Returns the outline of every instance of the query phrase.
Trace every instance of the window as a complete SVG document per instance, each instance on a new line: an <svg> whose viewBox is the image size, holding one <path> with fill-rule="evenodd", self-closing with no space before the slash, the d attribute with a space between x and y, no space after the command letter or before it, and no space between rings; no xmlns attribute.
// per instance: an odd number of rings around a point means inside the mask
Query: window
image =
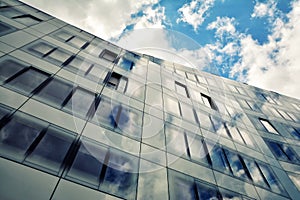
<svg viewBox="0 0 300 200"><path fill-rule="evenodd" d="M243 158L243 160L247 168L248 169L251 176L253 182L256 184L265 188L268 188L268 183L263 174L258 164L255 162L249 159L245 158Z"/></svg>
<svg viewBox="0 0 300 200"><path fill-rule="evenodd" d="M72 92L72 97L68 100L64 106L64 109L70 112L76 116L87 117L88 113L89 113L89 109L94 101L96 96L95 97L95 93L89 91L79 87L76 87Z"/></svg>
<svg viewBox="0 0 300 200"><path fill-rule="evenodd" d="M64 104L65 99L72 94L73 88L74 86L69 82L65 81L61 79L53 78L37 95L36 93L36 98L48 103L58 108L61 108Z"/></svg>
<svg viewBox="0 0 300 200"><path fill-rule="evenodd" d="M227 159L226 155L223 149L217 145L213 144L209 142L206 142L211 162L214 169L219 170L222 172L229 173L231 173L229 163Z"/></svg>
<svg viewBox="0 0 300 200"><path fill-rule="evenodd" d="M140 140L142 124L143 113L133 108L113 102L112 100L105 97L102 97L102 98L98 107L92 120L93 122L111 129L113 129L118 132L135 138L139 140Z"/></svg>
<svg viewBox="0 0 300 200"><path fill-rule="evenodd" d="M1 82L6 80L16 74L22 70L26 67L28 67L18 62L9 58L7 60L7 58L0 62L0 80Z"/></svg>
<svg viewBox="0 0 300 200"><path fill-rule="evenodd" d="M137 181L137 173L138 160L137 158L121 152L103 147L86 139L83 139L79 149L75 156L74 160L69 171L66 176L66 178L94 188L98 189L100 184L100 190L108 192L124 198L131 198L135 196L135 192Z"/></svg>
<svg viewBox="0 0 300 200"><path fill-rule="evenodd" d="M179 102L180 107L180 111L182 118L189 121L194 123L198 121L196 118L194 111L192 107L192 106L189 105L181 102Z"/></svg>
<svg viewBox="0 0 300 200"><path fill-rule="evenodd" d="M290 127L289 125L288 130L293 137L299 140L300 140L300 128Z"/></svg>
<svg viewBox="0 0 300 200"><path fill-rule="evenodd" d="M0 21L0 36L2 36L12 32L16 30L17 29L5 23Z"/></svg>
<svg viewBox="0 0 300 200"><path fill-rule="evenodd" d="M88 44L86 40L78 36L76 36L72 34L67 31L63 30L59 30L52 35L57 39L61 41L69 44L75 47L79 48L84 49Z"/></svg>
<svg viewBox="0 0 300 200"><path fill-rule="evenodd" d="M211 98L212 97L210 97L206 95L201 93L202 100L203 102L206 106L211 108L215 110L218 110L216 105Z"/></svg>
<svg viewBox="0 0 300 200"><path fill-rule="evenodd" d="M276 158L280 160L295 163L299 163L300 160L297 155L290 147L283 143L275 142L276 141L266 140L265 138L265 141L273 153Z"/></svg>
<svg viewBox="0 0 300 200"><path fill-rule="evenodd" d="M12 17L23 15L24 13L12 7L8 6L4 7L2 7L0 8L1 14L2 15L9 18L14 18Z"/></svg>
<svg viewBox="0 0 300 200"><path fill-rule="evenodd" d="M243 159L238 154L225 150L232 172L234 176L242 178L247 180L251 179L248 170L245 165Z"/></svg>
<svg viewBox="0 0 300 200"><path fill-rule="evenodd" d="M132 70L135 64L134 62L123 57L119 60L118 64L119 66L127 71L128 71Z"/></svg>
<svg viewBox="0 0 300 200"><path fill-rule="evenodd" d="M50 126L39 142L35 147L30 155L26 158L26 163L30 164L34 166L38 166L43 168L54 172L58 172L70 147L72 143L75 139L75 135L73 133L69 133L62 129L54 127L55 126Z"/></svg>
<svg viewBox="0 0 300 200"><path fill-rule="evenodd" d="M178 156L183 156L187 157L188 156L187 149L186 140L184 130L176 126L170 124L166 124L165 129L166 138L167 144L167 148L168 152L170 152Z"/></svg>
<svg viewBox="0 0 300 200"><path fill-rule="evenodd" d="M260 118L259 119L261 123L265 129L267 131L271 133L278 134L279 134L277 131L268 120Z"/></svg>
<svg viewBox="0 0 300 200"><path fill-rule="evenodd" d="M106 49L104 49L99 56L99 57L111 62L114 62L118 55L117 54Z"/></svg>
<svg viewBox="0 0 300 200"><path fill-rule="evenodd" d="M6 116L10 113L11 109L1 104L0 105L0 123L2 119L6 117L4 116Z"/></svg>
<svg viewBox="0 0 300 200"><path fill-rule="evenodd" d="M65 50L58 48L55 46L44 41L38 41L24 48L30 53L34 55L38 56L47 60L54 64L58 65L62 65L64 63L68 61L69 63L69 59L74 58L70 56L72 56L72 53L68 52Z"/></svg>
<svg viewBox="0 0 300 200"><path fill-rule="evenodd" d="M163 102L164 100L164 106L165 112L171 113L177 116L181 116L178 100L167 95L164 95Z"/></svg>
<svg viewBox="0 0 300 200"><path fill-rule="evenodd" d="M197 112L197 117L199 121L201 129L202 128L204 128L211 131L215 131L214 126L213 126L211 118L208 113L204 113L203 111L197 111L196 114Z"/></svg>
<svg viewBox="0 0 300 200"><path fill-rule="evenodd" d="M11 77L5 81L5 85L17 91L26 95L28 95L32 93L44 82L50 77L50 74L48 74L42 71L32 67L30 67L23 70Z"/></svg>
<svg viewBox="0 0 300 200"><path fill-rule="evenodd" d="M104 81L105 84L106 82L107 87L117 90L121 92L125 92L127 87L128 81L128 79L119 74L115 72L108 72L108 73Z"/></svg>
<svg viewBox="0 0 300 200"><path fill-rule="evenodd" d="M300 175L299 174L289 173L288 174L288 175L294 184L298 189L300 192Z"/></svg>
<svg viewBox="0 0 300 200"><path fill-rule="evenodd" d="M36 17L29 14L24 14L26 15L22 15L13 17L11 18L15 20L18 22L23 24L27 26L31 26L39 23L43 21L42 20Z"/></svg>
<svg viewBox="0 0 300 200"><path fill-rule="evenodd" d="M187 89L186 86L176 81L175 80L175 84L176 92L179 94L189 98L189 94Z"/></svg>

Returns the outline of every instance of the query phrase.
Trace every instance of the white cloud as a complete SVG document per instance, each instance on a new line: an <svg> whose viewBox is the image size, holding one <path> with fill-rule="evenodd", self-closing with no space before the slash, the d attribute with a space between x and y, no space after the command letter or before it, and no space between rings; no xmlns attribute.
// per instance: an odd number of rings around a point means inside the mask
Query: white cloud
<svg viewBox="0 0 300 200"><path fill-rule="evenodd" d="M136 19L135 21L137 22L134 27L134 29L149 28L164 28L163 22L166 20L165 12L165 8L160 6L155 9L153 9L150 7L149 7L143 11L144 13L145 14L141 17Z"/></svg>
<svg viewBox="0 0 300 200"><path fill-rule="evenodd" d="M273 24L273 33L269 35L268 42L261 45L250 36L242 37L239 56L241 57L240 61L236 63L231 72L231 76L237 76L240 80L248 82L250 84L266 89L271 90L300 99L300 85L298 80L300 76L300 58L299 54L300 50L300 25L298 21L300 17L300 1L297 1L292 4L292 11L287 15L288 19L288 23L285 23L280 19L275 20Z"/></svg>
<svg viewBox="0 0 300 200"><path fill-rule="evenodd" d="M229 35L234 35L236 33L235 24L234 26L235 20L234 18L224 17L217 17L217 20L209 24L207 27L208 30L212 30L215 29L216 31L216 35L220 37L221 36L226 33L231 34Z"/></svg>
<svg viewBox="0 0 300 200"><path fill-rule="evenodd" d="M214 5L214 1L216 0L194 0L189 3L184 4L181 8L178 9L180 16L181 17L176 20L177 23L184 22L189 24L193 26L194 30L197 31L198 27L199 26L203 23L207 15L207 11Z"/></svg>
<svg viewBox="0 0 300 200"><path fill-rule="evenodd" d="M145 8L151 7L154 4L158 3L159 0L145 0L135 1L113 0L87 0L83 2L79 0L66 0L62 1L58 0L45 1L35 0L23 0L23 2L27 3L40 9L48 13L69 23L79 27L100 37L104 39L108 39L120 35L126 26L126 25L131 23L132 20L131 15Z"/></svg>
<svg viewBox="0 0 300 200"><path fill-rule="evenodd" d="M268 16L269 17L273 17L276 9L276 4L274 0L271 0L266 3L262 3L257 1L254 7L253 13L251 15L252 18L258 17L257 18Z"/></svg>

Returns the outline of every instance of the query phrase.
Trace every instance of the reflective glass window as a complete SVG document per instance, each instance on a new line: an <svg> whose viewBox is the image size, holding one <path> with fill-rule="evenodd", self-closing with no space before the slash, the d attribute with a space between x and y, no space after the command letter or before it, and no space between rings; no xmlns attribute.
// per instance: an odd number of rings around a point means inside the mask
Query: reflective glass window
<svg viewBox="0 0 300 200"><path fill-rule="evenodd" d="M213 108L211 109L217 110L217 107L213 100L211 99L212 98L206 95L201 93L202 100L204 104L208 107Z"/></svg>
<svg viewBox="0 0 300 200"><path fill-rule="evenodd" d="M192 107L192 106L189 105L181 102L179 102L180 104L181 115L183 118L184 119L185 119L191 122L197 122L197 119L196 121L194 111Z"/></svg>
<svg viewBox="0 0 300 200"><path fill-rule="evenodd" d="M62 79L55 79L57 78L53 79L36 95L36 98L43 100L50 104L60 108L65 100L68 96L72 92L73 86L72 84L66 81L60 80Z"/></svg>
<svg viewBox="0 0 300 200"><path fill-rule="evenodd" d="M300 128L290 127L289 125L288 130L291 134L293 136L297 139L300 140Z"/></svg>
<svg viewBox="0 0 300 200"><path fill-rule="evenodd" d="M43 41L41 41L32 45L28 48L30 51L31 52L38 56L42 57L49 53L51 51L55 49L55 46L52 45Z"/></svg>
<svg viewBox="0 0 300 200"><path fill-rule="evenodd" d="M131 199L135 198L135 194L137 182L138 159L138 158L122 152L118 151L110 150L109 157L105 172L100 188L100 190L103 190L109 193L115 194L122 197L122 198ZM103 172L104 174L104 169Z"/></svg>
<svg viewBox="0 0 300 200"><path fill-rule="evenodd" d="M27 26L31 26L39 23L43 21L42 20L36 17L29 14L25 14L27 15L22 15L11 18Z"/></svg>
<svg viewBox="0 0 300 200"><path fill-rule="evenodd" d="M0 62L0 81L4 81L11 77L17 73L19 72L26 67L26 66L22 64L11 59L6 59Z"/></svg>
<svg viewBox="0 0 300 200"><path fill-rule="evenodd" d="M260 163L258 163L258 165L261 170L272 191L279 193L284 193L284 191L281 185L271 170L268 166Z"/></svg>
<svg viewBox="0 0 300 200"><path fill-rule="evenodd" d="M40 167L47 169L51 171L58 172L67 153L72 143L75 138L75 135L69 133L61 129L50 126L47 131L46 133L33 151L30 155L31 156L27 157L26 161Z"/></svg>
<svg viewBox="0 0 300 200"><path fill-rule="evenodd" d="M276 134L279 134L275 128L273 126L268 120L262 119L261 118L259 119L264 128L269 132Z"/></svg>
<svg viewBox="0 0 300 200"><path fill-rule="evenodd" d="M216 188L206 184L199 182L196 183L197 187L197 191L199 199L202 200L218 199L222 199L222 197L218 190Z"/></svg>
<svg viewBox="0 0 300 200"><path fill-rule="evenodd" d="M11 110L7 107L1 104L0 105L0 121L1 121L3 117L7 115L9 113L10 113Z"/></svg>
<svg viewBox="0 0 300 200"><path fill-rule="evenodd" d="M20 161L24 158L25 154L43 129L45 127L31 120L31 118L26 115L22 114L15 114L10 121L1 128L0 135L0 153L3 155Z"/></svg>
<svg viewBox="0 0 300 200"><path fill-rule="evenodd" d="M16 16L23 15L24 13L12 7L2 7L4 8L0 8L1 14L2 15L6 17L11 18Z"/></svg>
<svg viewBox="0 0 300 200"><path fill-rule="evenodd" d="M200 123L200 127L203 128L213 131L214 131L214 126L213 128L212 122L208 113L204 113L201 111L197 111L197 116Z"/></svg>
<svg viewBox="0 0 300 200"><path fill-rule="evenodd" d="M235 153L233 153L229 151L225 150L229 163L231 167L231 169L233 173L236 177L240 177L244 179L249 179L249 177L246 171L247 169L244 168L243 162L240 156Z"/></svg>
<svg viewBox="0 0 300 200"><path fill-rule="evenodd" d="M0 36L2 36L12 32L16 30L17 29L3 22L0 22Z"/></svg>
<svg viewBox="0 0 300 200"><path fill-rule="evenodd" d="M179 94L189 98L189 94L186 86L183 84L176 81L175 80L175 84L176 92Z"/></svg>
<svg viewBox="0 0 300 200"><path fill-rule="evenodd" d="M83 46L87 41L77 36L73 37L72 39L68 40L68 43L76 47L80 48L84 47Z"/></svg>
<svg viewBox="0 0 300 200"><path fill-rule="evenodd" d="M109 61L114 62L117 57L117 54L106 49L104 49L99 56L99 57Z"/></svg>
<svg viewBox="0 0 300 200"><path fill-rule="evenodd" d="M254 183L261 186L266 187L264 188L268 187L268 186L264 177L259 167L255 161L245 158L243 158L245 164L249 172Z"/></svg>
<svg viewBox="0 0 300 200"><path fill-rule="evenodd" d="M284 161L294 162L295 163L299 163L299 159L295 152L287 145L282 143L280 143L278 142L265 140L268 145L272 151L276 158L280 159Z"/></svg>
<svg viewBox="0 0 300 200"><path fill-rule="evenodd" d="M26 95L28 95L32 92L46 80L50 75L31 67L25 71L17 76L13 79L9 81L6 85Z"/></svg>
<svg viewBox="0 0 300 200"><path fill-rule="evenodd" d="M167 144L167 151L175 154L179 156L183 156L181 155L187 156L187 148L184 134L185 134L183 129L180 128L172 125L171 124L167 124L165 127L165 131Z"/></svg>
<svg viewBox="0 0 300 200"><path fill-rule="evenodd" d="M212 164L213 168L219 170L223 172L227 172L228 173L230 172L230 168L225 154L222 148L214 144L210 144L209 142L206 142L208 150Z"/></svg>
<svg viewBox="0 0 300 200"><path fill-rule="evenodd" d="M166 95L165 94L163 99L164 101L164 105L165 111L176 115L178 116L182 115L180 113L178 101L177 100Z"/></svg>
<svg viewBox="0 0 300 200"><path fill-rule="evenodd" d="M208 163L207 159L207 155L208 153L204 143L203 142L200 137L187 133L186 136L188 145L188 149L190 156L193 160L199 161L204 163Z"/></svg>
<svg viewBox="0 0 300 200"><path fill-rule="evenodd" d="M89 91L78 87L73 92L71 99L70 99L64 107L64 109L65 109L71 112L76 115L83 116L81 117L86 117L89 110L95 98L95 93Z"/></svg>
<svg viewBox="0 0 300 200"><path fill-rule="evenodd" d="M88 141L84 140L81 143L80 147L76 155L69 171L67 174L67 178L75 181L80 183L87 184L95 188L98 188L99 183L100 175L107 152L107 149L103 147Z"/></svg>

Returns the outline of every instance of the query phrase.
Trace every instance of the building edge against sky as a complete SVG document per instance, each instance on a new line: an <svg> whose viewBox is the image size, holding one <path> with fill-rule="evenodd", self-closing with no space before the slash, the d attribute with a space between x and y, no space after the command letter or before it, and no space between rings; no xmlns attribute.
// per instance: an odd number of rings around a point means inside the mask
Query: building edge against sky
<svg viewBox="0 0 300 200"><path fill-rule="evenodd" d="M300 101L295 99L159 59L149 56L127 51L20 2L6 0L0 2L0 174L0 195L1 199L142 199L208 199L212 198L225 199L298 199L300 195Z"/></svg>

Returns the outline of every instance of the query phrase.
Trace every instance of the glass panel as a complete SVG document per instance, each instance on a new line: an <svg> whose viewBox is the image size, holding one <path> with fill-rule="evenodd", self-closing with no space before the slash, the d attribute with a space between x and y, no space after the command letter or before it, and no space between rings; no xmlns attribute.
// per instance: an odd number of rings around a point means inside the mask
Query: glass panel
<svg viewBox="0 0 300 200"><path fill-rule="evenodd" d="M87 42L81 38L77 37L72 38L70 41L67 42L79 48L80 48Z"/></svg>
<svg viewBox="0 0 300 200"><path fill-rule="evenodd" d="M19 17L14 17L13 19L27 26L31 26L39 23L43 20L41 20L31 15L27 14L28 15L17 16Z"/></svg>
<svg viewBox="0 0 300 200"><path fill-rule="evenodd" d="M228 126L228 129L233 139L234 140L240 143L244 144L244 142L236 127L230 126Z"/></svg>
<svg viewBox="0 0 300 200"><path fill-rule="evenodd" d="M184 136L184 132L183 129L178 128L178 127L168 124L165 126L165 130L167 145L167 151L175 154L179 156L183 156L181 155L187 156L187 149Z"/></svg>
<svg viewBox="0 0 300 200"><path fill-rule="evenodd" d="M131 97L138 98L136 99L144 100L145 94L145 89L144 85L139 82L132 80L134 79L130 79L129 78L127 87L126 92L126 94Z"/></svg>
<svg viewBox="0 0 300 200"><path fill-rule="evenodd" d="M228 173L230 172L230 168L226 159L225 155L223 151L219 146L211 144L208 142L206 142L208 149L209 153L212 163L213 168L220 170L223 172L227 172Z"/></svg>
<svg viewBox="0 0 300 200"><path fill-rule="evenodd" d="M122 68L128 71L132 70L132 69L134 66L134 62L125 58L123 58L119 61L118 65ZM113 58L114 57L109 58L107 57L106 59L110 60L114 61L112 60Z"/></svg>
<svg viewBox="0 0 300 200"><path fill-rule="evenodd" d="M87 77L91 79L92 80L97 81L99 83L103 82L104 79L106 74L107 74L108 70L107 69L103 67L98 65L94 65L88 74Z"/></svg>
<svg viewBox="0 0 300 200"><path fill-rule="evenodd" d="M272 152L276 155L274 156L280 159L287 160L288 160L288 159L287 155L283 152L283 150L279 144L275 142L271 141L266 141L268 145L271 148Z"/></svg>
<svg viewBox="0 0 300 200"><path fill-rule="evenodd" d="M270 122L263 119L260 119L260 121L263 125L267 131L275 134L279 134L278 133L270 123Z"/></svg>
<svg viewBox="0 0 300 200"><path fill-rule="evenodd" d="M211 119L211 120L213 124L214 129L216 132L216 133L221 135L225 137L229 137L228 136L226 129L222 120L222 119L212 116Z"/></svg>
<svg viewBox="0 0 300 200"><path fill-rule="evenodd" d="M214 129L208 113L203 113L202 111L198 111L197 114L198 118L200 122L200 126L201 128L205 128L209 130L214 131Z"/></svg>
<svg viewBox="0 0 300 200"><path fill-rule="evenodd" d="M210 186L203 183L198 182L196 183L197 187L197 190L199 199L202 200L218 199L222 199L222 197L220 193L219 193L215 187Z"/></svg>
<svg viewBox="0 0 300 200"><path fill-rule="evenodd" d="M22 160L26 152L42 130L43 128L44 127L40 125L35 123L31 120L27 119L27 116L17 115L16 114L12 120L11 120L1 129L0 134L0 151L2 155L9 157L11 157L20 161Z"/></svg>
<svg viewBox="0 0 300 200"><path fill-rule="evenodd" d="M73 93L72 97L68 102L64 108L74 114L84 117L86 117L87 114L91 105L95 98L95 94L87 90L80 88L76 88L75 93Z"/></svg>
<svg viewBox="0 0 300 200"><path fill-rule="evenodd" d="M37 94L37 98L47 102L55 106L60 108L62 104L66 98L71 92L73 88L73 86L69 83L59 79L53 79Z"/></svg>
<svg viewBox="0 0 300 200"><path fill-rule="evenodd" d="M2 104L0 104L0 122L1 120L1 119L9 113L10 113L11 110L5 106L2 106Z"/></svg>
<svg viewBox="0 0 300 200"><path fill-rule="evenodd" d="M178 116L180 116L178 101L166 95L164 95L164 99L165 109L166 112L172 113Z"/></svg>
<svg viewBox="0 0 300 200"><path fill-rule="evenodd" d="M116 59L117 55L116 53L110 51L105 49L105 50L102 51L99 57L104 58L104 59L112 62Z"/></svg>
<svg viewBox="0 0 300 200"><path fill-rule="evenodd" d="M280 144L281 146L281 147L287 156L290 161L297 163L298 161L298 160L297 156L291 148L284 144Z"/></svg>
<svg viewBox="0 0 300 200"><path fill-rule="evenodd" d="M115 194L124 198L129 199L134 199L136 190L137 182L138 159L138 158L131 156L128 154L110 150L109 155L109 160L105 174L103 182L100 187L100 189L105 191L109 193Z"/></svg>
<svg viewBox="0 0 300 200"><path fill-rule="evenodd" d="M288 173L288 175L292 181L298 189L300 192L300 175L298 174L296 174Z"/></svg>
<svg viewBox="0 0 300 200"><path fill-rule="evenodd" d="M195 122L194 123L196 122L195 116L193 110L194 109L190 106L181 102L180 101L180 106L183 119L187 120L191 122Z"/></svg>
<svg viewBox="0 0 300 200"><path fill-rule="evenodd" d="M277 180L272 171L267 166L262 164L258 164L267 181L270 186L271 190L278 193L284 193L284 191L282 187L278 181Z"/></svg>
<svg viewBox="0 0 300 200"><path fill-rule="evenodd" d="M207 96L204 96L201 94L204 105L205 105L210 108L211 108L210 102Z"/></svg>
<svg viewBox="0 0 300 200"><path fill-rule="evenodd" d="M20 11L11 7L7 7L5 8L1 8L1 15L5 16L6 17L10 18L24 14Z"/></svg>
<svg viewBox="0 0 300 200"><path fill-rule="evenodd" d="M66 52L59 49L57 49L49 55L48 54L47 59L51 61L52 62L54 62L54 64L58 64L60 65L66 61L70 56L71 58L71 54Z"/></svg>
<svg viewBox="0 0 300 200"><path fill-rule="evenodd" d="M40 56L41 57L45 55L49 52L55 48L56 47L45 42L38 42L38 43L33 45L29 47L29 50L36 55Z"/></svg>
<svg viewBox="0 0 300 200"><path fill-rule="evenodd" d="M92 63L85 60L82 58L76 57L64 68L67 69L75 73L77 73L79 69L80 73L81 72L80 74L82 74L86 73L89 68L91 67Z"/></svg>
<svg viewBox="0 0 300 200"><path fill-rule="evenodd" d="M243 131L245 130L239 129L239 131L244 140L244 141L246 144L247 145L253 147L255 147L255 145L253 141L248 133L248 132Z"/></svg>
<svg viewBox="0 0 300 200"><path fill-rule="evenodd" d="M188 144L190 155L193 160L199 161L205 163L207 163L207 157L206 159L207 154L203 145L201 138L198 137L194 135L189 134L185 134L187 135Z"/></svg>
<svg viewBox="0 0 300 200"><path fill-rule="evenodd" d="M113 108L114 109L118 109L119 105L118 105L110 100L106 99L107 98L102 98L94 116L92 121L108 127L113 128L115 127L115 119L112 113Z"/></svg>
<svg viewBox="0 0 300 200"><path fill-rule="evenodd" d="M292 136L293 135L296 139L300 140L300 128L288 127L288 129Z"/></svg>
<svg viewBox="0 0 300 200"><path fill-rule="evenodd" d="M74 160L70 169L66 177L77 182L90 185L95 188L98 188L100 175L103 165L107 151L107 149L103 147L84 140L81 144L79 149Z"/></svg>
<svg viewBox="0 0 300 200"><path fill-rule="evenodd" d="M240 177L244 179L248 179L249 178L245 171L245 170L239 156L237 154L230 152L226 150L227 151L225 151L230 165L233 173L235 176Z"/></svg>
<svg viewBox="0 0 300 200"><path fill-rule="evenodd" d="M70 33L63 30L58 31L60 32L55 33L55 36L59 38L64 41L65 41L71 38L72 36Z"/></svg>
<svg viewBox="0 0 300 200"><path fill-rule="evenodd" d="M10 59L5 59L7 60L3 60L0 64L0 81L4 81L6 80L17 73L18 72L27 67L15 61Z"/></svg>
<svg viewBox="0 0 300 200"><path fill-rule="evenodd" d="M0 36L2 36L12 32L16 30L15 28L9 25L2 22L0 22Z"/></svg>
<svg viewBox="0 0 300 200"><path fill-rule="evenodd" d="M268 188L268 186L265 181L263 176L260 171L260 170L256 164L255 161L254 161L247 159L243 158L245 164L251 176L254 183L258 185L262 186L266 188Z"/></svg>
<svg viewBox="0 0 300 200"><path fill-rule="evenodd" d="M192 200L197 199L195 188L195 184L193 178L179 173L172 170L169 170L168 176L169 178L169 184L170 190L169 195L170 193L170 199L179 200Z"/></svg>
<svg viewBox="0 0 300 200"><path fill-rule="evenodd" d="M177 93L182 95L186 97L189 97L186 86L180 83L176 82L175 81L175 85Z"/></svg>
<svg viewBox="0 0 300 200"><path fill-rule="evenodd" d="M75 135L72 135L64 131L64 130L51 127L50 126L45 135L34 150L26 160L26 161L50 170L56 172L58 172L63 161L72 143L75 138Z"/></svg>
<svg viewBox="0 0 300 200"><path fill-rule="evenodd" d="M25 94L28 95L49 77L49 75L47 75L38 71L33 68L29 68L29 69L15 78L6 84L8 85L16 90Z"/></svg>

